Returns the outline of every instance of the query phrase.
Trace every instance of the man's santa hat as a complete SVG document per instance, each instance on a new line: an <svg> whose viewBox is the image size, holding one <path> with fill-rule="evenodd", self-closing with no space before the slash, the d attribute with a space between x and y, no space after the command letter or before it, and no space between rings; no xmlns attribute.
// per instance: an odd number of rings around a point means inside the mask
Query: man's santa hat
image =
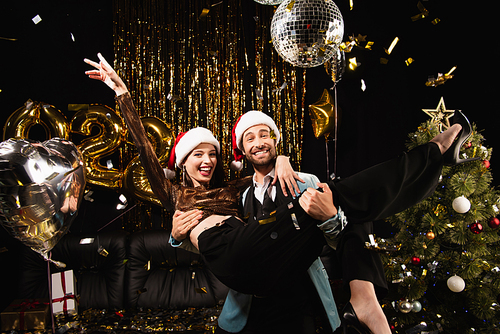
<svg viewBox="0 0 500 334"><path fill-rule="evenodd" d="M234 159L231 163L231 169L236 170L241 170L243 165L241 161L244 155L243 153L242 138L246 130L253 126L263 124L268 126L274 134L276 140L275 144L277 145L280 139L280 133L277 126L272 118L260 111L255 110L251 110L240 116L236 122L233 128L232 133L232 142Z"/></svg>
<svg viewBox="0 0 500 334"><path fill-rule="evenodd" d="M176 138L174 145L171 150L168 165L168 169L165 173L168 178L173 178L175 175L175 166L180 167L181 164L191 151L197 147L198 145L203 143L212 144L220 155L220 145L218 141L214 136L210 130L202 127L197 127L185 132L179 134Z"/></svg>

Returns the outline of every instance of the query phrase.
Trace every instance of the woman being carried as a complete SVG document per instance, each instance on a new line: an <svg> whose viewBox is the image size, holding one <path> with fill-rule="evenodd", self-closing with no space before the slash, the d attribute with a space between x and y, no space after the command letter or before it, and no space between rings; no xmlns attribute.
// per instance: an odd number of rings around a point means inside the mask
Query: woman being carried
<svg viewBox="0 0 500 334"><path fill-rule="evenodd" d="M307 269L318 256L325 242L322 232L312 223L298 231L293 226L290 214L277 214L278 219L275 223L256 227L244 223L240 218L240 193L251 185L251 177L225 183L221 160L219 143L208 129L199 127L178 135L171 158L175 157L176 165L183 168L183 185L175 185L167 178L151 144L148 139L125 84L103 57L99 54L100 64L87 59L83 60L97 69L85 72L90 78L102 81L114 91L129 131L138 150L142 165L148 177L151 188L166 210L171 211L177 210L184 212L194 209L200 209L199 224L192 228L189 239L194 247L198 247L198 236L204 232L209 233L212 227L229 224L234 231L232 238L237 238L258 240L263 235L269 236L267 230L277 225L289 225L293 228L285 229L289 233L299 232L305 248L311 245L308 257L298 250L296 260L285 264L294 271L304 267ZM281 265L268 268L264 271L257 268L253 269L255 286L242 286L237 282L241 281L238 267L228 266L229 275L214 273L226 286L245 293L261 294L273 288L271 284L258 283L271 277L284 277L286 272ZM306 215L295 200L295 205L277 210L278 212L285 211L296 212L297 219ZM289 180L282 180L281 185L289 184L295 178L301 181L295 173L288 171ZM282 262L279 253L273 257L278 264ZM289 242L299 237L288 238ZM251 254L250 248L246 254ZM202 257L204 250L200 250ZM282 159L288 161L287 157Z"/></svg>

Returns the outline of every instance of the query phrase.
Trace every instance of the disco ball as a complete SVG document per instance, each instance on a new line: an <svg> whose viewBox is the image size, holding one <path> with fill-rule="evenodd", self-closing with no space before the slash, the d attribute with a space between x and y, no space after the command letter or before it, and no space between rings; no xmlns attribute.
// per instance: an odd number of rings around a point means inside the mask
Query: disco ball
<svg viewBox="0 0 500 334"><path fill-rule="evenodd" d="M340 11L336 5L332 0L285 0L278 7L272 19L271 26L271 35L274 47L280 56L290 63L295 66L307 68L321 65L327 61L337 52L338 44L342 41L344 30L344 22Z"/></svg>
<svg viewBox="0 0 500 334"><path fill-rule="evenodd" d="M254 0L255 2L265 5L276 5L281 3L285 0Z"/></svg>

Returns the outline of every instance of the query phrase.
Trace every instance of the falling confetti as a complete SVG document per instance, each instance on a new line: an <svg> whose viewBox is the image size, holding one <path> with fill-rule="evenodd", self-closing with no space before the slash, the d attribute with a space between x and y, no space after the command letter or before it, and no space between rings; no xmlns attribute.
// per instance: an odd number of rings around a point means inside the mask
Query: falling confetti
<svg viewBox="0 0 500 334"><path fill-rule="evenodd" d="M32 21L35 23L33 24L37 24L42 21L41 17L38 15L36 15L36 16L32 18Z"/></svg>
<svg viewBox="0 0 500 334"><path fill-rule="evenodd" d="M387 54L391 54L394 48L399 41L399 38L397 37L395 37L391 44L389 48L385 50Z"/></svg>

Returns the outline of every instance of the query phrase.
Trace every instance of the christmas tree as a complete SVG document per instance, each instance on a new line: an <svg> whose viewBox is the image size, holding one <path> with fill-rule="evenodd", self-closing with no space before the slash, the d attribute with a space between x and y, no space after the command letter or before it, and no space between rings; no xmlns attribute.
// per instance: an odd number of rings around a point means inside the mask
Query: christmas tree
<svg viewBox="0 0 500 334"><path fill-rule="evenodd" d="M491 186L492 176L488 164L493 150L484 146L484 138L472 123L473 133L461 149L461 158L479 157L481 159L443 168L441 178L434 194L417 205L387 219L397 231L390 242L393 250L382 255L391 291L382 304L394 333L498 333L500 329L500 252L499 221L496 217L499 213L499 192ZM423 110L433 118L420 126L416 132L409 134L408 149L427 142L448 125L453 112L446 112L442 99L436 110ZM383 245L386 241L379 239L376 245Z"/></svg>

